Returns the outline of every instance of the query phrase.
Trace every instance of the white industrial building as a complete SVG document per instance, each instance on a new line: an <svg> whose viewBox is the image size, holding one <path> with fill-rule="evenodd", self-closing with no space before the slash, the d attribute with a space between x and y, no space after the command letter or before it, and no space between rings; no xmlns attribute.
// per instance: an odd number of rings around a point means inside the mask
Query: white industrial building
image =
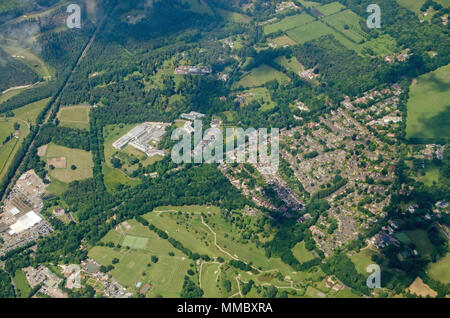
<svg viewBox="0 0 450 318"><path fill-rule="evenodd" d="M147 124L143 124L136 127L131 130L126 134L113 143L113 147L119 150L125 147L131 140L136 139L142 136L147 130Z"/></svg>
<svg viewBox="0 0 450 318"><path fill-rule="evenodd" d="M184 119L193 121L194 120L201 119L201 118L205 117L205 114L200 113L193 111L189 112L191 113L185 113L181 115L181 118Z"/></svg>
<svg viewBox="0 0 450 318"><path fill-rule="evenodd" d="M10 230L8 233L11 235L18 234L33 227L35 225L39 223L42 219L42 218L33 211L30 211L24 215L18 218L18 219L15 223L10 226Z"/></svg>
<svg viewBox="0 0 450 318"><path fill-rule="evenodd" d="M166 132L165 128L171 124L164 123L154 123L148 122L140 125L136 127L131 130L126 134L113 143L113 147L119 150L129 145L138 150L145 153L149 157L151 157L158 154L164 156L165 154L162 150L154 149L156 148L148 144L151 142L159 142L163 136Z"/></svg>

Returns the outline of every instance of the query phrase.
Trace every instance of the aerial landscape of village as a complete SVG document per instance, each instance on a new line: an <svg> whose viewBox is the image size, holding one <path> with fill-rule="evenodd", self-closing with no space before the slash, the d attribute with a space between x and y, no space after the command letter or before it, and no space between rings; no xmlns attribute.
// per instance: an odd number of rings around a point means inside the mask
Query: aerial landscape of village
<svg viewBox="0 0 450 318"><path fill-rule="evenodd" d="M450 298L450 51L449 0L0 0L0 298L201 298L239 301L260 299L339 298ZM209 314L212 308L185 305L177 311ZM252 312L242 304L232 307L222 306L222 312ZM273 311L262 303L252 311Z"/></svg>

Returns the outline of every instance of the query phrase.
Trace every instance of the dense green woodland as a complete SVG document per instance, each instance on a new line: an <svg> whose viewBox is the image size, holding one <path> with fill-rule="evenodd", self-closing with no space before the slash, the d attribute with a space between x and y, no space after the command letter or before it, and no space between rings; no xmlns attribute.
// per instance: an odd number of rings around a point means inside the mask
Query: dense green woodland
<svg viewBox="0 0 450 318"><path fill-rule="evenodd" d="M0 298L13 298L15 295L14 289L12 285L11 279L8 273L4 271L0 270Z"/></svg>
<svg viewBox="0 0 450 318"><path fill-rule="evenodd" d="M31 69L18 59L12 57L7 54L0 47L0 74L2 74L0 78L0 92L4 91L9 88L13 87L33 84L39 80L39 76L31 70Z"/></svg>

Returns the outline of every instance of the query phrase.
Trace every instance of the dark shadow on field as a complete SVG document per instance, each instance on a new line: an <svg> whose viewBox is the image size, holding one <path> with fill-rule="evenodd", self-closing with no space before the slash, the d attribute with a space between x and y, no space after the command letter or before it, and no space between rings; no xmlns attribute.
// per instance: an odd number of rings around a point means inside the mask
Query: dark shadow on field
<svg viewBox="0 0 450 318"><path fill-rule="evenodd" d="M425 120L424 125L425 129L432 133L436 139L442 138L449 139L450 137L450 104L445 106L445 110L430 118Z"/></svg>
<svg viewBox="0 0 450 318"><path fill-rule="evenodd" d="M432 90L434 90L440 92L450 91L450 82L446 82L441 79L437 77L435 73L431 73L429 77L425 80L427 83L427 85L430 85ZM420 85L420 80L419 83Z"/></svg>

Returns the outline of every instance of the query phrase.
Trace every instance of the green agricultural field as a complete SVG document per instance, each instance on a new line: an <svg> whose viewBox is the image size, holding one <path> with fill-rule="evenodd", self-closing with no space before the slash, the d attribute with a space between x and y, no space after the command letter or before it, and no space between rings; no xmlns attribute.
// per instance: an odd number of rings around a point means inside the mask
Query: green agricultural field
<svg viewBox="0 0 450 318"><path fill-rule="evenodd" d="M300 263L304 263L311 260L315 258L313 253L311 251L307 250L305 246L305 242L299 242L301 243L297 243L292 250L292 251L294 255Z"/></svg>
<svg viewBox="0 0 450 318"><path fill-rule="evenodd" d="M112 243L115 245L120 244L122 241L125 235L126 235L124 230L121 229L123 228L116 228L116 229L109 231L100 241L104 243Z"/></svg>
<svg viewBox="0 0 450 318"><path fill-rule="evenodd" d="M130 247L132 249L145 249L149 241L149 239L147 238L129 235L126 235L121 245L126 247Z"/></svg>
<svg viewBox="0 0 450 318"><path fill-rule="evenodd" d="M4 93L0 92L0 104L21 93L32 88L34 88L46 85L48 84L45 82L40 82L35 84L24 88L9 90L8 92Z"/></svg>
<svg viewBox="0 0 450 318"><path fill-rule="evenodd" d="M398 3L402 6L412 11L417 14L419 14L420 13L420 9L426 1L427 0L397 0Z"/></svg>
<svg viewBox="0 0 450 318"><path fill-rule="evenodd" d="M328 16L337 13L342 10L346 7L338 2L333 2L328 4L327 4L317 7L317 9L321 12L326 16Z"/></svg>
<svg viewBox="0 0 450 318"><path fill-rule="evenodd" d="M10 166L12 158L14 157L23 141L30 131L28 125L24 122L18 119L14 118L0 118L0 136L1 138L0 143L4 143L3 142L7 136L14 132L14 123L16 122L20 125L19 134L18 138L13 137L6 143L0 147L0 180L6 174Z"/></svg>
<svg viewBox="0 0 450 318"><path fill-rule="evenodd" d="M0 92L0 104L17 95L26 90L28 88L23 88L21 89L9 90L8 92L4 93Z"/></svg>
<svg viewBox="0 0 450 318"><path fill-rule="evenodd" d="M198 13L203 14L213 15L214 14L209 6L205 3L201 4L199 0L183 0L184 3L188 3L190 6L191 10Z"/></svg>
<svg viewBox="0 0 450 318"><path fill-rule="evenodd" d="M245 91L241 92L243 93L247 93L252 94L247 97L246 98L246 105L247 105L255 101L259 103L261 106L261 110L265 111L273 108L277 105L272 100L270 96L270 92L264 87L260 87L252 89Z"/></svg>
<svg viewBox="0 0 450 318"><path fill-rule="evenodd" d="M287 31L287 35L298 44L302 44L306 42L310 41L324 35L332 34L335 32L320 21L315 21L303 26L298 27L294 29Z"/></svg>
<svg viewBox="0 0 450 318"><path fill-rule="evenodd" d="M366 33L362 29L359 23L363 19L353 12L349 10L346 10L341 12L331 15L323 19L324 22L339 32L340 32L349 38L356 43L361 43L364 39L366 37Z"/></svg>
<svg viewBox="0 0 450 318"><path fill-rule="evenodd" d="M58 125L71 128L89 130L89 119L90 105L76 105L78 106L61 107L58 113L57 117L61 123Z"/></svg>
<svg viewBox="0 0 450 318"><path fill-rule="evenodd" d="M407 105L407 117L406 130L407 138L430 139L443 138L450 139L450 64L434 71L421 76L417 78L417 82L413 82L410 88L409 99Z"/></svg>
<svg viewBox="0 0 450 318"><path fill-rule="evenodd" d="M306 0L299 0L296 2L298 2L303 6L307 8L315 7L320 5L320 3L312 1Z"/></svg>
<svg viewBox="0 0 450 318"><path fill-rule="evenodd" d="M435 263L430 263L428 267L427 274L433 279L441 282L445 284L450 284L450 253L447 253L446 256Z"/></svg>
<svg viewBox="0 0 450 318"><path fill-rule="evenodd" d="M55 77L55 70L51 67L46 64L42 59L37 56L29 49L24 49L15 47L7 46L3 46L4 51L13 56L21 60L42 78L45 80L50 80Z"/></svg>
<svg viewBox="0 0 450 318"><path fill-rule="evenodd" d="M358 44L351 40L347 37L333 30L333 36L343 45L348 49L354 51L360 55L362 55L362 48L360 44Z"/></svg>
<svg viewBox="0 0 450 318"><path fill-rule="evenodd" d="M4 120L0 121L0 142L3 142L10 134L14 133L14 129L13 124L14 126L14 121L6 119L7 120Z"/></svg>
<svg viewBox="0 0 450 318"><path fill-rule="evenodd" d="M224 20L236 22L241 23L250 23L252 19L249 16L235 12L230 11L218 8L217 7L216 11Z"/></svg>
<svg viewBox="0 0 450 318"><path fill-rule="evenodd" d="M377 254L376 252L369 249L364 249L357 253L355 254L350 257L351 260L354 264L357 271L361 274L365 276L371 275L369 274L371 273L367 273L366 270L369 265L374 263L371 258L373 254Z"/></svg>
<svg viewBox="0 0 450 318"><path fill-rule="evenodd" d="M322 292L316 288L309 285L306 291L305 296L308 298L321 298L326 297L326 294Z"/></svg>
<svg viewBox="0 0 450 318"><path fill-rule="evenodd" d="M68 184L61 181L53 177L49 176L51 182L46 189L47 192L53 193L58 195L62 195L67 189L68 191Z"/></svg>
<svg viewBox="0 0 450 318"><path fill-rule="evenodd" d="M266 34L270 34L279 31L285 31L304 25L309 23L315 20L315 18L311 16L306 13L302 13L297 15L287 17L280 21L275 23L264 26L264 33Z"/></svg>
<svg viewBox="0 0 450 318"><path fill-rule="evenodd" d="M27 105L17 109L13 111L14 115L14 117L23 120L32 124L35 124L37 118L42 111L48 103L50 101L50 97Z"/></svg>
<svg viewBox="0 0 450 318"><path fill-rule="evenodd" d="M450 5L450 1L448 0L433 0L436 2L442 5L443 7L448 8Z"/></svg>
<svg viewBox="0 0 450 318"><path fill-rule="evenodd" d="M16 290L18 293L18 297L23 298L27 298L31 290L31 288L29 285L25 275L23 271L19 269L19 270L16 271L14 276L13 279Z"/></svg>
<svg viewBox="0 0 450 318"><path fill-rule="evenodd" d="M233 84L237 87L241 86L246 87L256 87L264 85L267 82L273 80L277 80L280 82L285 82L290 79L284 74L264 64L258 67L253 69L237 83Z"/></svg>
<svg viewBox="0 0 450 318"><path fill-rule="evenodd" d="M17 139L13 138L13 140L12 140L5 145L0 149L0 177L3 178L6 174L7 173L9 168L10 168L11 161L15 154L19 146Z"/></svg>
<svg viewBox="0 0 450 318"><path fill-rule="evenodd" d="M425 174L422 179L425 185L428 186L432 186L434 182L435 183L439 183L440 171L439 167L430 167L426 169Z"/></svg>
<svg viewBox="0 0 450 318"><path fill-rule="evenodd" d="M104 175L104 179L105 185L108 191L113 191L117 186L122 185L134 186L140 183L140 179L134 179L129 177L123 172L117 169L111 167L105 164L102 164L102 171Z"/></svg>
<svg viewBox="0 0 450 318"><path fill-rule="evenodd" d="M51 159L64 157L66 161L65 168L59 168L55 166L56 168L52 170L47 166L50 176L55 178L65 183L69 183L73 181L86 179L92 177L92 167L93 169L92 153L79 149L73 149L50 143L47 148L46 154L42 157L47 164ZM70 169L72 165L76 166L75 170Z"/></svg>
<svg viewBox="0 0 450 318"><path fill-rule="evenodd" d="M296 42L291 39L287 36L285 35L283 35L281 36L273 39L269 42L272 42L278 45L283 47L287 45L287 46L291 46L296 44Z"/></svg>
<svg viewBox="0 0 450 318"><path fill-rule="evenodd" d="M295 72L296 73L300 72L304 70L304 66L298 61L296 57L292 57L289 59L288 60L285 56L281 56L277 58L276 57L275 62L278 64L284 67L289 71Z"/></svg>
<svg viewBox="0 0 450 318"><path fill-rule="evenodd" d="M335 294L333 294L333 297L338 298L356 298L360 297L360 296L352 292L353 291L349 288L345 288L339 291Z"/></svg>
<svg viewBox="0 0 450 318"><path fill-rule="evenodd" d="M119 259L119 263L112 265L115 267L111 272L112 276L122 285L132 292L137 291L136 283L140 282L143 284L148 283L151 287L150 292L147 296L154 297L158 295L165 297L178 297L183 283L183 278L186 274L191 262L187 257L171 246L169 242L160 238L152 231L132 219L127 225L121 224L115 229L111 230L101 241L106 242L112 241L115 243L124 236L137 235L147 239L148 243L144 249L132 250L96 246L89 250L89 256L101 264L105 266L111 265L113 258ZM157 263L151 262L151 256L155 256L159 259ZM175 256L170 256L168 252L172 252Z"/></svg>
<svg viewBox="0 0 450 318"><path fill-rule="evenodd" d="M147 230L149 229L133 219L128 221L124 222L119 225L113 230L110 231L100 240L105 243L111 242L115 244L115 245L119 244L123 245L123 243L126 239L128 241L125 243L134 243L138 237L142 243L144 238L147 244L144 248L148 248L148 240L155 238L154 232Z"/></svg>
<svg viewBox="0 0 450 318"><path fill-rule="evenodd" d="M397 51L397 44L395 40L391 36L384 34L385 35L381 35L375 39L372 39L361 44L361 46L362 50L366 49L368 51L370 55L382 56L389 55Z"/></svg>

